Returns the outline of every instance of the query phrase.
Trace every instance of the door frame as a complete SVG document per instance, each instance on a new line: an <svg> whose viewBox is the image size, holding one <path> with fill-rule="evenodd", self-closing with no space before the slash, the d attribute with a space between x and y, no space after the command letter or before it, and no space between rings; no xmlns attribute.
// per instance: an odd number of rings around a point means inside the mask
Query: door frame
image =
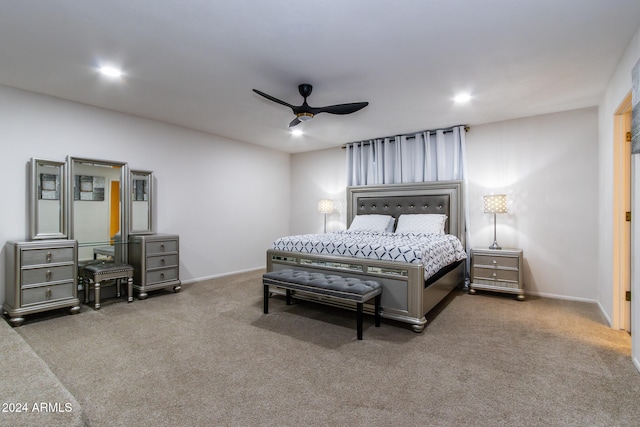
<svg viewBox="0 0 640 427"><path fill-rule="evenodd" d="M631 303L625 300L626 292L631 290L631 222L626 220L626 212L631 212L631 188L632 184L631 169L631 144L627 139L627 134L631 129L632 107L632 95L630 91L614 113L614 129L613 200L613 305L612 328L631 331Z"/></svg>

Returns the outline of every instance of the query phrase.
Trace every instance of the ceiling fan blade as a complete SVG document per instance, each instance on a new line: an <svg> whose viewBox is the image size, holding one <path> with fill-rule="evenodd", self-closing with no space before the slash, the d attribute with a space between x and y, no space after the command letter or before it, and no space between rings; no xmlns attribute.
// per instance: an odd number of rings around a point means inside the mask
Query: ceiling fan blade
<svg viewBox="0 0 640 427"><path fill-rule="evenodd" d="M316 108L311 108L311 112L314 114L322 113L323 112L333 114L341 115L353 113L367 106L369 102L359 102L355 103L351 103L328 106Z"/></svg>
<svg viewBox="0 0 640 427"><path fill-rule="evenodd" d="M296 117L295 119L290 122L289 127L292 127L297 125L301 123L301 121Z"/></svg>
<svg viewBox="0 0 640 427"><path fill-rule="evenodd" d="M284 101L278 99L272 96L258 90L254 89L253 90L254 92L272 101L288 107L293 109L295 114L294 106Z"/></svg>

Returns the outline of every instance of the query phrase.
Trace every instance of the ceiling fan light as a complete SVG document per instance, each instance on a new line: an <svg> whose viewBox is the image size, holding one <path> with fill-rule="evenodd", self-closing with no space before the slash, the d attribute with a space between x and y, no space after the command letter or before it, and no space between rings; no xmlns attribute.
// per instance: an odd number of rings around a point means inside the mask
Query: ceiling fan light
<svg viewBox="0 0 640 427"><path fill-rule="evenodd" d="M101 67L100 67L98 71L103 75L104 75L111 78L118 78L122 77L123 73L120 69L114 67L105 66Z"/></svg>
<svg viewBox="0 0 640 427"><path fill-rule="evenodd" d="M302 122L307 121L312 119L314 115L310 113L305 112L297 114L297 118Z"/></svg>
<svg viewBox="0 0 640 427"><path fill-rule="evenodd" d="M472 98L470 94L468 93L460 93L454 97L454 101L457 103L462 104L470 102L471 98Z"/></svg>

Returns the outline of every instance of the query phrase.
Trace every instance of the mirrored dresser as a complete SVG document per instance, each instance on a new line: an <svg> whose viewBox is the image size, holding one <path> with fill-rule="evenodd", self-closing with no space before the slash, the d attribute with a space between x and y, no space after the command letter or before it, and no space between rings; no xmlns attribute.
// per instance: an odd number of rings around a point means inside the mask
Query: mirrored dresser
<svg viewBox="0 0 640 427"><path fill-rule="evenodd" d="M80 309L77 293L77 240L45 240L25 242L7 242L5 248L6 265L5 300L3 307L3 312L13 326L19 326L23 323L25 315L50 310L69 307L71 314L79 313Z"/></svg>

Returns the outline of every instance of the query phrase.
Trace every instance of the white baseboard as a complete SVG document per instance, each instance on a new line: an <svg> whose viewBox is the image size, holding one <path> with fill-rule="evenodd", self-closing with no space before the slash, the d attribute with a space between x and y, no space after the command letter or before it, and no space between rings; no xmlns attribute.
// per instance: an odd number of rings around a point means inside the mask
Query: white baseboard
<svg viewBox="0 0 640 427"><path fill-rule="evenodd" d="M637 370L640 372L640 362L636 357L632 357L632 361Z"/></svg>
<svg viewBox="0 0 640 427"><path fill-rule="evenodd" d="M598 300L597 304L599 308L602 315L603 315L609 326L609 327L613 327L613 323L607 312L606 312L604 308Z"/></svg>
<svg viewBox="0 0 640 427"><path fill-rule="evenodd" d="M251 272L266 269L266 266L260 266L258 267L254 267L247 269L229 272L222 273L214 275L195 278L182 281L182 284L189 284L209 280L232 275L243 273Z"/></svg>
<svg viewBox="0 0 640 427"><path fill-rule="evenodd" d="M597 300L593 299L577 297L568 296L548 293L534 292L526 292L526 295L536 296L540 297L556 299L560 299L574 301L593 303L597 303Z"/></svg>
<svg viewBox="0 0 640 427"><path fill-rule="evenodd" d="M526 295L538 296L539 297L558 299L573 301L584 302L589 303L593 303L597 305L601 313L605 319L609 327L612 327L613 324L611 319L599 301L594 299L575 297L546 293L532 292L528 292Z"/></svg>

